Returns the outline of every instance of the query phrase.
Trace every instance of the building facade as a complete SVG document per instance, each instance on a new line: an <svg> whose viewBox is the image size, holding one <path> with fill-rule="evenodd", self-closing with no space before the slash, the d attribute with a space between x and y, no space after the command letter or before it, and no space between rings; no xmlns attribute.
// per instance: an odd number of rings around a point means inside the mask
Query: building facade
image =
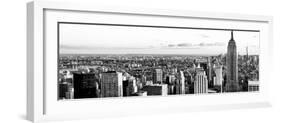
<svg viewBox="0 0 281 123"><path fill-rule="evenodd" d="M99 83L98 84L99 80L96 74L92 73L75 72L73 73L73 77L74 95L74 99L85 98L95 98L99 97L99 91L100 91L98 87Z"/></svg>
<svg viewBox="0 0 281 123"><path fill-rule="evenodd" d="M178 79L175 84L175 90L176 90L175 94L185 94L185 79L183 71L180 71L178 77Z"/></svg>
<svg viewBox="0 0 281 123"><path fill-rule="evenodd" d="M163 80L163 73L162 69L155 69L153 72L153 83L156 84L162 84Z"/></svg>
<svg viewBox="0 0 281 123"><path fill-rule="evenodd" d="M206 74L204 70L202 69L197 69L196 74L194 85L194 92L195 94L208 93L208 82Z"/></svg>
<svg viewBox="0 0 281 123"><path fill-rule="evenodd" d="M237 49L235 41L233 35L233 31L231 31L231 38L229 42L228 41L227 53L226 60L227 74L226 78L225 91L228 92L235 92L239 91L238 76L238 62Z"/></svg>
<svg viewBox="0 0 281 123"><path fill-rule="evenodd" d="M168 88L167 84L155 84L151 85L147 85L142 88L142 91L146 91L147 93L147 95L158 95L167 96L168 94Z"/></svg>
<svg viewBox="0 0 281 123"><path fill-rule="evenodd" d="M213 74L212 76L213 70L213 64L212 59L213 61L212 57L208 57L207 60L207 77L209 84L209 85L213 86L213 76L212 78Z"/></svg>
<svg viewBox="0 0 281 123"><path fill-rule="evenodd" d="M259 91L259 81L248 81L248 91L250 92L255 91Z"/></svg>
<svg viewBox="0 0 281 123"><path fill-rule="evenodd" d="M222 70L222 66L220 65L216 66L214 68L215 75L214 80L214 86L221 86L222 84L223 79Z"/></svg>
<svg viewBox="0 0 281 123"><path fill-rule="evenodd" d="M107 71L109 72L102 73L101 78L101 97L119 97L123 96L123 90L122 83L123 85L122 77L122 73L121 73L114 71Z"/></svg>

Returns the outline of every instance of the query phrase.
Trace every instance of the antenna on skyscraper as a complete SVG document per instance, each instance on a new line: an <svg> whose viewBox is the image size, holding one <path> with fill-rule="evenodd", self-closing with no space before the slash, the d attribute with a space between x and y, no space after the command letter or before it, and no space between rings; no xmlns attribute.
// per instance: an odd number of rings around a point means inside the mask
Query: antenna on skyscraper
<svg viewBox="0 0 281 123"><path fill-rule="evenodd" d="M232 29L231 31L231 41L233 41L234 40L233 31Z"/></svg>

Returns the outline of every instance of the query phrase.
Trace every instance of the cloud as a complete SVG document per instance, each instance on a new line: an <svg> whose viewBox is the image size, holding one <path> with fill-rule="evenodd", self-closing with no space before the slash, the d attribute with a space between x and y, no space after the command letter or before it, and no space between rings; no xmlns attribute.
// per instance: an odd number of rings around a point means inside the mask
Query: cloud
<svg viewBox="0 0 281 123"><path fill-rule="evenodd" d="M173 44L168 44L168 47L175 47L177 45Z"/></svg>
<svg viewBox="0 0 281 123"><path fill-rule="evenodd" d="M134 50L132 49L150 49L155 48L155 47L151 45L146 47L116 47L118 46L114 47L104 47L100 46L102 47L94 46L78 45L69 45L61 44L60 47L60 49L67 50L119 50L130 49Z"/></svg>
<svg viewBox="0 0 281 123"><path fill-rule="evenodd" d="M162 46L161 48L168 49L166 48L171 49L197 49L200 47L196 46L195 46L191 43L179 43L175 44L170 44Z"/></svg>
<svg viewBox="0 0 281 123"><path fill-rule="evenodd" d="M191 43L180 43L176 45L179 47L189 47L194 45Z"/></svg>
<svg viewBox="0 0 281 123"><path fill-rule="evenodd" d="M184 43L165 44L167 45L162 44L159 48L159 46L155 46L151 45L141 47L137 46L133 47L119 46L112 47L102 46L82 45L77 45L61 44L60 46L60 50L71 51L76 51L74 52L83 51L105 51L114 50L118 51L125 50L141 50L156 49L160 48L161 49L198 49L206 47L220 46L224 46L227 45L223 42L205 43L206 42L196 43L188 43L182 42Z"/></svg>
<svg viewBox="0 0 281 123"><path fill-rule="evenodd" d="M225 43L224 42L220 42L208 43L200 42L202 43L197 44L197 45L202 47L209 46L225 46Z"/></svg>
<svg viewBox="0 0 281 123"><path fill-rule="evenodd" d="M195 44L189 43L183 43L173 44L169 44L166 46L163 47L166 48L197 48L201 47L216 46L223 46L227 45L223 42L219 42L209 43L202 42L197 44L196 42Z"/></svg>
<svg viewBox="0 0 281 123"><path fill-rule="evenodd" d="M194 44L188 43L181 43L177 44L169 44L166 46L172 48L181 47L190 47ZM164 47L165 47L165 46L164 45Z"/></svg>

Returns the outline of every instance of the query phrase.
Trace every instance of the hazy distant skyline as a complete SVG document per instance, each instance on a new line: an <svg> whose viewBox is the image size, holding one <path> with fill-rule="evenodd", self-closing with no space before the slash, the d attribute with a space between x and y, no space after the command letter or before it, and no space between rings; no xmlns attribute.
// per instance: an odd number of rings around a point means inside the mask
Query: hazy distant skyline
<svg viewBox="0 0 281 123"><path fill-rule="evenodd" d="M187 29L165 28L141 27L115 26L93 25L69 24L60 24L60 53L63 54L168 54L191 55L201 54L210 55L216 55L226 53L228 41L230 40L230 31L216 30L209 30ZM246 54L246 48L248 45L249 53L250 55L255 54L259 54L259 32L234 31L234 40L236 41L237 49L239 54Z"/></svg>

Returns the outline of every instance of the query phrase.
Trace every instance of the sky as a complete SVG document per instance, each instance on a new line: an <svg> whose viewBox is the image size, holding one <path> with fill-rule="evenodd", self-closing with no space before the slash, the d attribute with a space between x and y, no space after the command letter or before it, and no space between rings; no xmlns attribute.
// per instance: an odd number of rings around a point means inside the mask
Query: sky
<svg viewBox="0 0 281 123"><path fill-rule="evenodd" d="M60 24L60 53L63 54L169 54L192 55L216 55L226 53L227 49L227 44L231 37L231 32L223 30L184 29L172 28L164 28L142 27L98 25L70 24ZM246 53L246 47L248 47L249 55L255 54L259 54L259 32L234 31L234 39L236 43L238 53L242 55Z"/></svg>

